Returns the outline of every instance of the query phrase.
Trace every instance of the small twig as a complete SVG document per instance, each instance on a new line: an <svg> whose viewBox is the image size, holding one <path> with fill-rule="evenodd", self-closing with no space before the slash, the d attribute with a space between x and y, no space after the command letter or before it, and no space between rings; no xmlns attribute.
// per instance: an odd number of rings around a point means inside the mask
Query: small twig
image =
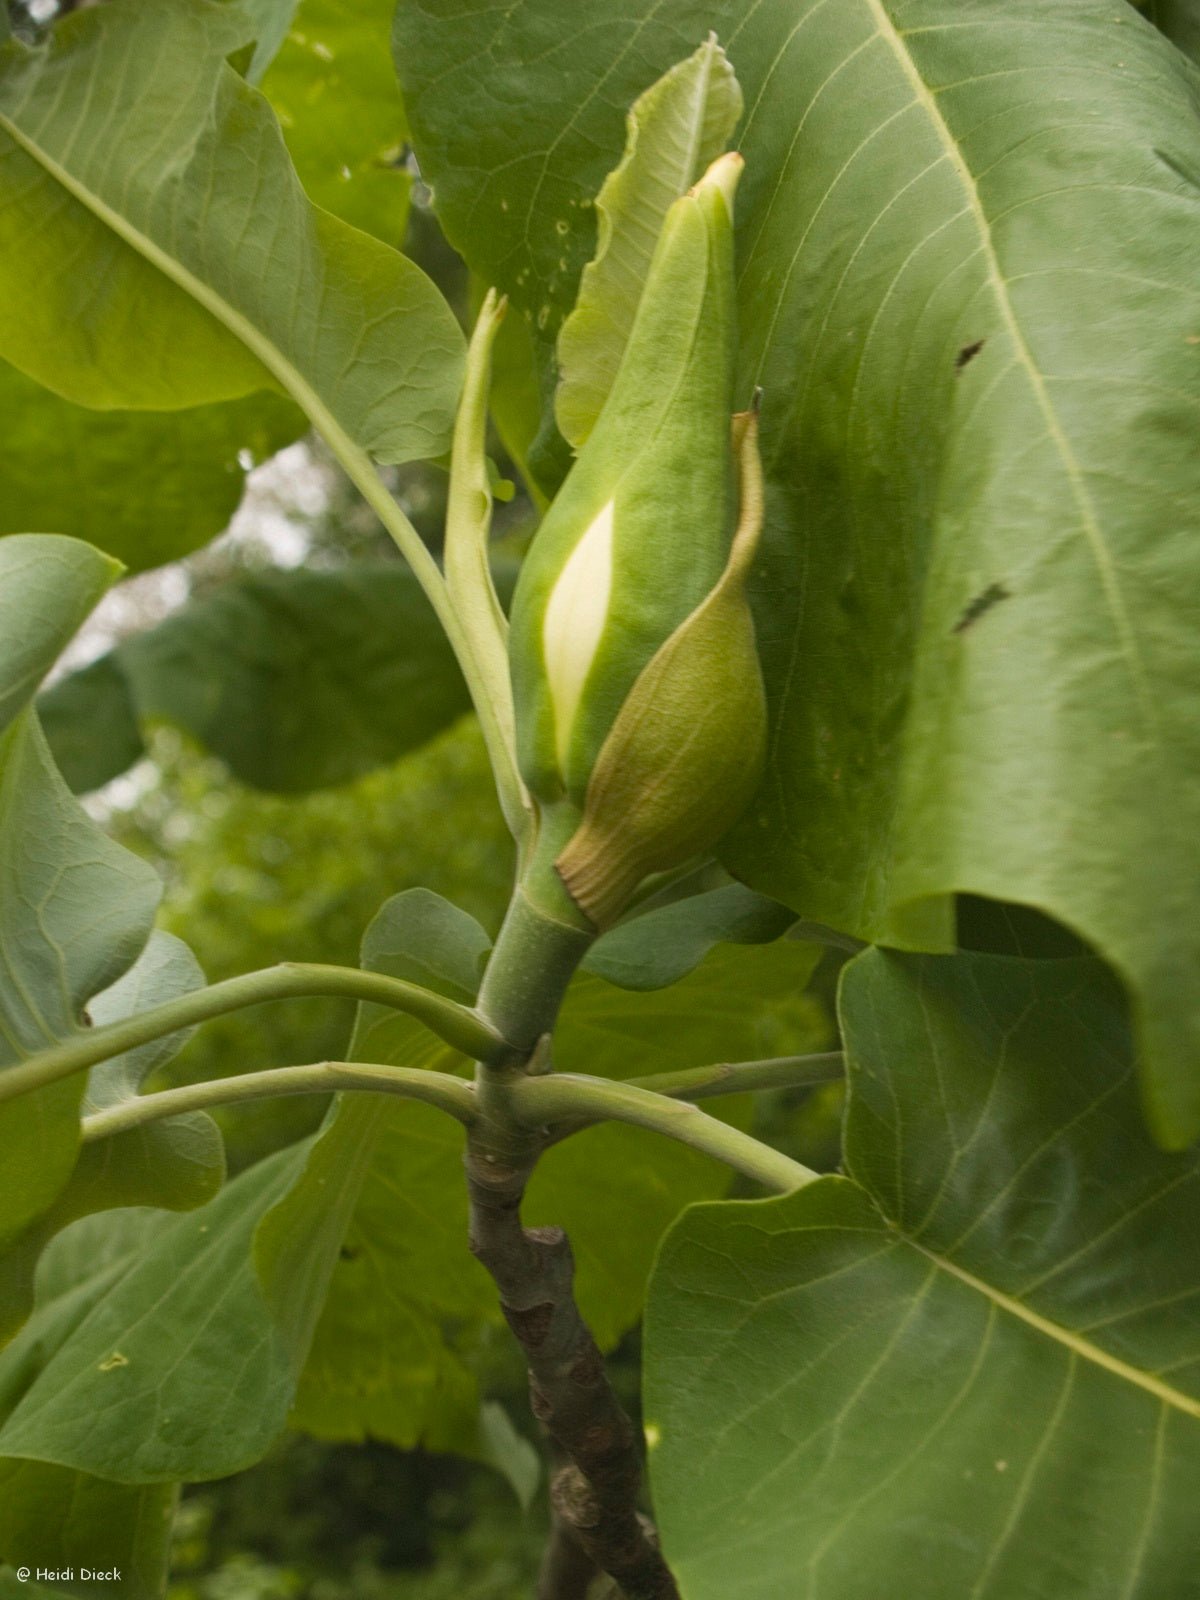
<svg viewBox="0 0 1200 1600"><path fill-rule="evenodd" d="M842 1080L844 1076L844 1054L840 1051L818 1053L713 1065L625 1080L634 1087L689 1101L756 1091L808 1088Z"/></svg>
<svg viewBox="0 0 1200 1600"><path fill-rule="evenodd" d="M431 1070L362 1063L323 1062L314 1064L272 1069L178 1087L124 1100L82 1119L81 1142L88 1143L114 1136L162 1118L272 1097L354 1090L391 1094L432 1104L468 1126L476 1116L474 1086L448 1074Z"/></svg>
<svg viewBox="0 0 1200 1600"><path fill-rule="evenodd" d="M706 1099L766 1090L808 1089L844 1080L844 1057L841 1051L731 1063L719 1063L703 1067L623 1080L629 1088L653 1092L666 1098L693 1103ZM604 1118L596 1115L582 1115L574 1118L557 1122L546 1138L547 1149L595 1125Z"/></svg>
<svg viewBox="0 0 1200 1600"><path fill-rule="evenodd" d="M519 1211L528 1169L508 1167L469 1145L467 1160L471 1250L496 1282L504 1315L521 1345L528 1364L532 1409L567 1460L554 1473L550 1494L557 1524L561 1525L546 1561L563 1580L578 1581L580 1566L568 1563L567 1530L597 1569L612 1576L628 1600L680 1600L676 1583L638 1508L641 1471L635 1428L612 1391L599 1349L579 1313L573 1295L574 1262L568 1239L561 1228L523 1228ZM566 1600L580 1590L545 1588L546 1566L538 1600Z"/></svg>
<svg viewBox="0 0 1200 1600"><path fill-rule="evenodd" d="M341 997L379 1005L413 1016L457 1051L475 1058L494 1059L503 1056L507 1048L497 1032L471 1009L421 986L382 974L323 964L283 963L278 966L234 977L183 995L106 1026L84 1030L57 1045L30 1056L0 1073L0 1102L24 1094L150 1042L223 1015L264 1002L311 996Z"/></svg>
<svg viewBox="0 0 1200 1600"><path fill-rule="evenodd" d="M709 1155L772 1191L786 1194L816 1180L820 1175L745 1132L702 1111L698 1106L625 1082L619 1082L582 1075L553 1073L542 1077L514 1078L507 1091L510 1113L527 1128L552 1128L559 1124L577 1125L583 1121L619 1121L648 1129Z"/></svg>

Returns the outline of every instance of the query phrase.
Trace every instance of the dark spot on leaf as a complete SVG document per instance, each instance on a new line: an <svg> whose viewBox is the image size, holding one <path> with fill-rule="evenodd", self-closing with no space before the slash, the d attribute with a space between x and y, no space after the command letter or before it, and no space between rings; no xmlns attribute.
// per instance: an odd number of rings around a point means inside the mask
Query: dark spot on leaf
<svg viewBox="0 0 1200 1600"><path fill-rule="evenodd" d="M959 373L978 355L987 341L983 338L962 346L955 359L955 372Z"/></svg>
<svg viewBox="0 0 1200 1600"><path fill-rule="evenodd" d="M342 1246L339 1252L340 1259L349 1262L358 1259L360 1252L357 1248L346 1246Z"/></svg>
<svg viewBox="0 0 1200 1600"><path fill-rule="evenodd" d="M952 629L954 633L962 633L995 605L1001 601L1011 597L1011 592L1001 583L993 582L969 603Z"/></svg>

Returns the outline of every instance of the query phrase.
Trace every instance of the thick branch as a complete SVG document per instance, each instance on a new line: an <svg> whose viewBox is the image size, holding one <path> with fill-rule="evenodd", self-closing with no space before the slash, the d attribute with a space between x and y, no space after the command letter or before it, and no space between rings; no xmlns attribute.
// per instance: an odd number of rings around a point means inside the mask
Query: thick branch
<svg viewBox="0 0 1200 1600"><path fill-rule="evenodd" d="M184 995L107 1026L84 1031L0 1073L0 1102L39 1088L130 1050L212 1018L263 1002L303 996L345 997L385 1006L413 1016L453 1048L475 1059L493 1059L506 1053L503 1039L472 1010L415 984L358 969L316 964L287 963L261 971L245 974Z"/></svg>
<svg viewBox="0 0 1200 1600"><path fill-rule="evenodd" d="M470 1248L496 1282L504 1313L527 1358L532 1409L567 1460L552 1477L551 1498L557 1520L572 1531L585 1555L618 1583L628 1600L679 1600L677 1585L638 1511L641 1470L635 1430L610 1386L600 1352L580 1316L573 1297L574 1264L569 1242L560 1228L524 1229L519 1212L527 1172L502 1165L469 1147L467 1162L470 1203ZM561 1600L561 1595L542 1587L541 1600Z"/></svg>
<svg viewBox="0 0 1200 1600"><path fill-rule="evenodd" d="M196 1083L122 1101L83 1119L80 1139L86 1143L124 1133L137 1126L171 1116L270 1097L355 1090L392 1094L434 1105L469 1126L475 1116L475 1096L472 1084L437 1071L362 1063L327 1062L248 1073L229 1078Z"/></svg>

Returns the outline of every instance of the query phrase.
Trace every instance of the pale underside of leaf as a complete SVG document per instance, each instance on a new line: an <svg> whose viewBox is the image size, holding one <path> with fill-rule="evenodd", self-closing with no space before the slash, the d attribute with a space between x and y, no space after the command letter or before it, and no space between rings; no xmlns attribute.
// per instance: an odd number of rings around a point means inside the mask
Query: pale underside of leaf
<svg viewBox="0 0 1200 1600"><path fill-rule="evenodd" d="M67 21L58 53L27 53L10 46L0 70L0 127L29 170L14 174L8 197L10 230L63 234L63 243L92 256L114 247L107 298L90 316L91 345L29 339L44 306L8 321L3 334L14 362L63 394L96 405L186 406L276 383L296 400L345 461L366 450L385 460L440 453L447 441L462 342L448 308L423 274L398 253L311 206L300 189L269 107L220 56L247 29L234 10L193 0L171 0L152 12L118 4ZM142 375L136 362L117 363L120 330L129 323L137 337L155 340ZM181 82L175 114L152 128L147 110L175 74ZM126 121L125 142L102 138L106 119L120 113ZM178 323L179 357L173 363L164 354ZM181 109L200 120L198 133L180 125ZM139 292L150 306L140 323L135 314Z"/></svg>

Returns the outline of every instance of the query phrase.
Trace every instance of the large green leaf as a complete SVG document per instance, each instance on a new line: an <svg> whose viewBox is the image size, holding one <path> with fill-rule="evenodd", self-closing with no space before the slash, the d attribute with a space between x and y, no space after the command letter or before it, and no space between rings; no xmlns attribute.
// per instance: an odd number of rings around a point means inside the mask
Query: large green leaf
<svg viewBox="0 0 1200 1600"><path fill-rule="evenodd" d="M714 947L720 943L757 944L771 943L783 935L795 920L791 912L785 907L736 883L725 883L643 911L604 934L585 957L584 968L621 987L644 992L670 986L694 970Z"/></svg>
<svg viewBox="0 0 1200 1600"><path fill-rule="evenodd" d="M84 543L69 538L37 534L19 536L0 543L0 734L32 699L38 685L106 589L120 573L120 565Z"/></svg>
<svg viewBox="0 0 1200 1600"><path fill-rule="evenodd" d="M191 1209L212 1198L224 1178L224 1153L219 1131L210 1117L199 1112L162 1119L85 1146L60 1203L69 1205L77 1216L109 1207L150 1205L175 1210ZM204 975L189 947L173 936L156 929L138 961L117 983L94 999L87 1009L93 1025L102 1026L204 987ZM191 1030L165 1037L91 1069L83 1106L85 1113L112 1108L137 1096L149 1075L173 1059L191 1034Z"/></svg>
<svg viewBox="0 0 1200 1600"><path fill-rule="evenodd" d="M277 395L262 393L238 401L165 413L91 411L64 400L4 362L0 362L0 410L5 418L4 494L0 497L0 533L63 528L111 553L134 572L186 555L223 531L240 502L246 474L242 459L264 460L308 428L302 413Z"/></svg>
<svg viewBox="0 0 1200 1600"><path fill-rule="evenodd" d="M139 719L165 719L181 727L227 763L238 779L262 789L293 794L344 782L396 759L440 731L470 706L455 658L419 585L407 568L393 561L330 572L296 570L243 577L183 609L155 628L130 637L104 658L57 684L43 697L39 707L53 748L68 780L78 789L94 788L122 772L140 752Z"/></svg>
<svg viewBox="0 0 1200 1600"><path fill-rule="evenodd" d="M177 1490L174 1485L119 1485L35 1461L0 1460L0 1562L8 1561L8 1569L0 1568L0 1593L10 1600L32 1593L86 1596L96 1594L100 1581L80 1578L80 1569L120 1571L119 1588L106 1584L100 1592L118 1592L129 1600L158 1600L163 1591ZM25 1360L39 1367L93 1301L96 1291L112 1283L114 1266L128 1265L153 1232L158 1220L154 1213L126 1211L91 1220L59 1236L50 1247L39 1268L38 1323L35 1335L25 1346ZM76 1579L41 1588L18 1582L12 1569L20 1567L75 1571ZM22 1386L5 1386L0 1415L7 1415Z"/></svg>
<svg viewBox="0 0 1200 1600"><path fill-rule="evenodd" d="M48 1592L93 1599L97 1593L119 1594L122 1600L159 1600L164 1591L178 1491L174 1484L122 1485L30 1461L0 1461L0 1555L7 1556L10 1566L70 1572L76 1576L51 1586ZM117 1573L118 1578L83 1577L83 1573Z"/></svg>
<svg viewBox="0 0 1200 1600"><path fill-rule="evenodd" d="M0 542L0 725L9 724L0 736L0 1070L96 1021L108 1020L202 982L189 951L164 935L147 947L161 891L154 868L107 838L81 809L59 776L29 703L44 672L117 570L114 562L80 542L56 536L15 536ZM48 1237L87 1210L145 1202L182 1206L199 1204L221 1179L221 1143L207 1117L180 1119L79 1153L79 1112L86 1089L96 1107L135 1092L144 1075L179 1042L165 1040L161 1047L97 1067L90 1085L81 1073L0 1104L0 1160L6 1177L0 1194L0 1339L8 1336L29 1313L34 1265Z"/></svg>
<svg viewBox="0 0 1200 1600"><path fill-rule="evenodd" d="M627 992L586 971L573 982L555 1037L555 1061L559 1069L619 1079L725 1061L767 1057L805 1048L810 1022L802 995L819 953L812 948L783 940L767 946L719 945L682 980L651 993ZM563 1225L571 1240L577 1264L576 1296L582 1313L602 1347L612 1346L639 1318L658 1240L685 1206L725 1193L730 1173L693 1150L642 1130L609 1123L577 1135L546 1152L531 1181L527 1210L530 1222ZM714 1102L707 1111L745 1125L749 1104L741 1098Z"/></svg>
<svg viewBox="0 0 1200 1600"><path fill-rule="evenodd" d="M286 389L320 425L388 462L441 454L449 437L463 342L449 309L429 280L395 251L312 206L298 183L269 105L225 61L253 36L254 24L235 8L205 0L164 0L152 7L118 1L65 18L43 50L6 45L0 63L0 352L22 370L77 402L99 407L175 408L241 395L273 383Z"/></svg>
<svg viewBox="0 0 1200 1600"><path fill-rule="evenodd" d="M245 74L249 82L257 85L271 64L286 38L301 0L239 0L240 9L253 20L255 31L255 44Z"/></svg>
<svg viewBox="0 0 1200 1600"><path fill-rule="evenodd" d="M1141 1128L1125 1008L1113 979L1094 959L1035 961L977 955L918 958L869 952L845 970L841 1006L850 1081L845 1178L827 1178L779 1201L697 1208L676 1227L660 1254L647 1317L647 1415L660 1440L653 1458L656 1510L687 1599L875 1600L884 1593L919 1592L923 1599L1181 1600L1197 1594L1194 1487L1200 1467L1200 1159L1161 1154Z"/></svg>
<svg viewBox="0 0 1200 1600"><path fill-rule="evenodd" d="M112 651L83 668L68 674L38 697L37 712L57 767L73 791L79 794L99 787L133 766L146 752L137 712L119 652Z"/></svg>
<svg viewBox="0 0 1200 1600"><path fill-rule="evenodd" d="M407 226L412 179L403 159L407 130L403 104L388 50L394 0L299 0L290 27L260 85L275 109L299 176L311 198L330 212L399 248Z"/></svg>
<svg viewBox="0 0 1200 1600"><path fill-rule="evenodd" d="M0 1455L51 1463L125 1484L170 1482L227 1475L257 1461L284 1426L312 1323L339 1242L322 1217L306 1214L297 1221L309 1245L304 1274L285 1292L264 1293L253 1265L252 1248L257 1225L293 1188L304 1169L309 1146L303 1142L246 1171L200 1211L163 1223L148 1243L103 1284L53 1347L46 1349L37 1315L0 1358L0 1398L7 1394L13 1411L0 1431ZM303 1242L288 1232L287 1247L294 1260L302 1258Z"/></svg>
<svg viewBox="0 0 1200 1600"><path fill-rule="evenodd" d="M1174 1144L1200 1133L1199 870L1200 743L1193 644L1200 453L1194 450L1200 297L1190 265L1200 252L1200 98L1193 68L1127 6L1107 0L1018 0L999 11L992 0L795 0L747 9L737 0L590 7L586 50L576 49L577 19L554 0L522 0L498 13L457 0L401 0L396 51L416 146L448 231L474 270L516 298L547 354L594 241L589 201L621 154L623 109L713 28L730 53L749 106L740 141L748 166L738 193L742 393L758 382L771 493L756 603L773 724L768 778L726 855L738 874L814 920L875 940L944 949L952 936L947 895L956 889L1037 906L1085 936L1131 984L1155 1127Z"/></svg>
<svg viewBox="0 0 1200 1600"><path fill-rule="evenodd" d="M461 1130L441 1112L405 1101L356 1095L342 1098L318 1147L337 1166L354 1167L356 1206L297 1395L295 1422L320 1436L338 1438L380 1437L405 1447L419 1443L466 1452L476 1446L480 1400L469 1359L487 1324L500 1321L487 1277L467 1252ZM361 953L364 967L421 983L471 1004L490 940L472 917L427 890L414 890L389 899L366 932ZM348 1052L350 1058L442 1070L465 1068L465 1062L409 1019L372 1005L361 1009ZM365 1147L374 1153L365 1173L357 1165Z"/></svg>
<svg viewBox="0 0 1200 1600"><path fill-rule="evenodd" d="M56 771L35 717L26 708L43 673L113 574L115 565L87 546L64 538L29 536L0 542L0 607L4 612L0 646L0 751L0 1070L83 1027L85 1004L129 969L149 936L160 891L158 877L150 866L106 838L82 811ZM78 1146L78 1110L85 1083L78 1075L0 1105L0 1161L6 1177L0 1193L0 1244L13 1240L48 1206L70 1177Z"/></svg>
<svg viewBox="0 0 1200 1600"><path fill-rule="evenodd" d="M120 1207L151 1206L183 1211L202 1205L218 1191L225 1174L224 1146L215 1122L202 1112L166 1118L81 1147L67 1180L44 1211L0 1255L0 1336L13 1332L33 1307L34 1272L47 1241L70 1223L89 1214ZM87 1015L93 1026L110 1023L203 986L204 976L189 948L173 936L156 930L133 966L113 985L88 1002ZM159 1040L94 1067L88 1075L81 1109L84 1114L114 1106L137 1095L147 1076L174 1056L188 1036L186 1032Z"/></svg>
<svg viewBox="0 0 1200 1600"><path fill-rule="evenodd" d="M472 1355L501 1323L493 1284L464 1249L467 1223L461 1131L441 1113L409 1102L380 1100L377 1112L377 1141L299 1392L296 1419L313 1432L332 1437L382 1436L399 1444L478 1451L478 1396ZM556 1062L562 1069L619 1077L789 1049L801 1038L806 1015L798 998L812 965L812 952L788 942L770 949L721 949L710 954L689 978L653 995L627 993L589 972L575 979L556 1038ZM529 1220L566 1226L576 1253L580 1305L602 1344L611 1345L638 1319L656 1241L684 1205L725 1192L728 1175L696 1153L633 1129L611 1126L580 1134L550 1151L538 1167L526 1205ZM420 891L396 897L382 909L364 944L364 965L444 988L458 999L472 1000L489 940L465 914ZM464 1070L467 1064L395 1014L366 1007L352 1045L354 1058L439 1070ZM326 1136L355 1144L361 1112L357 1097Z"/></svg>

